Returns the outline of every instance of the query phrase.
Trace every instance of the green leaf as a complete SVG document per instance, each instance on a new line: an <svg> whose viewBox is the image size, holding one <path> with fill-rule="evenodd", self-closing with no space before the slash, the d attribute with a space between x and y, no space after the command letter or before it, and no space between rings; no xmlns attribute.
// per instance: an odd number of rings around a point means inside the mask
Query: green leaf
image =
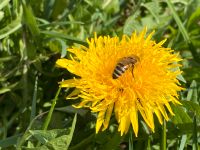
<svg viewBox="0 0 200 150"><path fill-rule="evenodd" d="M180 144L179 149L180 150L184 150L184 148L186 144L187 139L187 135L185 134L183 135L182 135Z"/></svg>
<svg viewBox="0 0 200 150"><path fill-rule="evenodd" d="M56 101L58 100L58 95L60 94L61 88L62 87L59 87L52 102L50 109L44 123L43 124L42 128L43 130L47 130L48 127L51 119L52 119L52 115L56 105Z"/></svg>
<svg viewBox="0 0 200 150"><path fill-rule="evenodd" d="M87 137L81 141L77 144L69 148L69 150L78 150L83 149L83 148L88 146L94 139L95 137L95 133L91 134Z"/></svg>
<svg viewBox="0 0 200 150"><path fill-rule="evenodd" d="M72 139L74 132L77 119L77 114L75 114L72 125L70 133L67 137L67 144L66 148L67 150L69 146L72 140Z"/></svg>
<svg viewBox="0 0 200 150"><path fill-rule="evenodd" d="M3 8L9 4L10 0L4 0L0 2L0 10L4 9Z"/></svg>
<svg viewBox="0 0 200 150"><path fill-rule="evenodd" d="M115 13L119 12L120 9L119 0L106 0L108 1L103 1L102 4L102 9L106 11L108 13Z"/></svg>
<svg viewBox="0 0 200 150"><path fill-rule="evenodd" d="M0 140L0 148L3 148L11 146L16 144L18 139L21 135L19 134L17 135L15 135L11 137L9 137L3 140Z"/></svg>
<svg viewBox="0 0 200 150"><path fill-rule="evenodd" d="M78 89L74 89L71 93L67 95L66 99L75 99L79 98L78 95L80 94L80 90Z"/></svg>
<svg viewBox="0 0 200 150"><path fill-rule="evenodd" d="M193 122L193 139L192 144L193 150L198 150L199 149L198 146L199 145L198 142L198 134L197 136L198 133L197 128L197 124L196 115L194 115Z"/></svg>
<svg viewBox="0 0 200 150"><path fill-rule="evenodd" d="M5 25L7 26L5 27L4 28L0 30L0 39L2 39L15 32L19 29L20 29L22 25L21 24L21 16L19 15L18 17L9 24Z"/></svg>
<svg viewBox="0 0 200 150"><path fill-rule="evenodd" d="M55 139L56 138L66 134L69 134L69 130L67 129L54 129L52 130L45 131L43 130L29 130L30 134L37 139L40 143L44 144L50 141Z"/></svg>
<svg viewBox="0 0 200 150"><path fill-rule="evenodd" d="M65 42L63 42L65 41L59 38L51 38L50 41L49 46L50 44L51 49L54 50L58 48L59 50L60 52L61 50L61 58L65 57L67 53L67 46ZM58 42L59 46L56 45L56 42Z"/></svg>
<svg viewBox="0 0 200 150"><path fill-rule="evenodd" d="M46 28L54 26L60 26L72 24L77 24L84 25L84 23L80 21L68 21L58 22L60 21L56 22L47 22L46 20L39 18L36 19L44 24L40 24L37 26L44 28L45 27Z"/></svg>
<svg viewBox="0 0 200 150"><path fill-rule="evenodd" d="M186 81L182 75L183 74L179 74L179 76L178 74L176 78L184 83L186 83ZM175 67L175 68L170 69L170 71L175 72L176 71L180 71L180 68L179 67ZM174 64L178 64L176 61Z"/></svg>
<svg viewBox="0 0 200 150"><path fill-rule="evenodd" d="M71 37L67 35L65 35L61 33L53 31L41 31L42 34L45 34L52 37L56 37L65 39L73 42L81 44L87 46L88 45L87 42L77 39L73 37Z"/></svg>
<svg viewBox="0 0 200 150"><path fill-rule="evenodd" d="M187 23L187 28L189 28L193 26L195 23L197 26L197 23L200 17L200 8L198 8L194 11L196 12L193 12L189 19Z"/></svg>
<svg viewBox="0 0 200 150"><path fill-rule="evenodd" d="M0 22L2 20L4 16L4 12L2 11L0 11Z"/></svg>
<svg viewBox="0 0 200 150"><path fill-rule="evenodd" d="M50 149L55 150L65 150L69 149L67 147L68 144L66 140L68 136L66 135L62 135L64 136L61 136L57 138L56 138L53 140L49 142L48 142L44 145L40 147L34 148L34 150L52 150Z"/></svg>
<svg viewBox="0 0 200 150"><path fill-rule="evenodd" d="M196 114L196 116L200 118L200 105L194 102L190 101L181 101L181 102L185 108L189 111L194 112L192 113Z"/></svg>
<svg viewBox="0 0 200 150"><path fill-rule="evenodd" d="M1 94L11 91L11 89L16 87L18 84L18 82L15 83L10 85L9 86L0 88L0 94Z"/></svg>
<svg viewBox="0 0 200 150"><path fill-rule="evenodd" d="M38 85L38 76L36 76L35 80L34 91L32 99L31 113L30 120L31 121L35 118L36 114L36 107L37 99Z"/></svg>
<svg viewBox="0 0 200 150"><path fill-rule="evenodd" d="M112 150L113 148L113 150L118 148L120 144L121 139L123 138L120 134L119 132L115 132L115 133L111 138L109 141L109 142L106 143L103 147L104 150Z"/></svg>
<svg viewBox="0 0 200 150"><path fill-rule="evenodd" d="M129 130L129 150L132 150L133 148L133 131L131 130Z"/></svg>
<svg viewBox="0 0 200 150"><path fill-rule="evenodd" d="M198 97L197 84L195 80L193 80L188 91L187 98L188 101L192 101L193 102L198 103Z"/></svg>
<svg viewBox="0 0 200 150"><path fill-rule="evenodd" d="M27 146L27 148L34 148L34 144L30 141L28 141Z"/></svg>
<svg viewBox="0 0 200 150"><path fill-rule="evenodd" d="M176 11L173 4L172 5L171 0L166 0L168 6L171 11L175 21L176 21L177 24L181 33L189 48L195 60L198 62L199 60L200 59L195 47L194 47L193 43L192 43L188 33L181 20L176 12Z"/></svg>
<svg viewBox="0 0 200 150"><path fill-rule="evenodd" d="M175 116L172 117L172 121L174 124L178 124L191 123L192 121L192 120L188 114L187 113L182 106L176 106L178 105L174 106L176 105L171 105L172 108L175 115Z"/></svg>
<svg viewBox="0 0 200 150"><path fill-rule="evenodd" d="M142 6L144 6L148 11L149 9L149 11L155 19L157 24L159 24L160 20L159 22L159 15L160 9L158 1L151 1L153 2L143 3Z"/></svg>
<svg viewBox="0 0 200 150"><path fill-rule="evenodd" d="M16 58L16 56L9 56L5 57L1 57L0 59L0 62L4 62L9 61Z"/></svg>
<svg viewBox="0 0 200 150"><path fill-rule="evenodd" d="M200 70L198 66L191 66L193 67L183 69L183 71L185 75L184 75L187 81L191 81L192 83L193 80L198 81L200 81Z"/></svg>
<svg viewBox="0 0 200 150"><path fill-rule="evenodd" d="M193 131L193 122L189 123L187 123L177 124L178 130L179 128L178 134L180 135L187 134L191 134ZM177 136L178 135L174 136L177 137Z"/></svg>
<svg viewBox="0 0 200 150"><path fill-rule="evenodd" d="M85 117L85 116L88 112L89 110L84 109L76 108L72 106L67 106L63 107L55 108L55 110L63 112L72 113L76 113L81 116L84 117Z"/></svg>
<svg viewBox="0 0 200 150"><path fill-rule="evenodd" d="M47 131L43 130L33 130L29 131L36 139L44 145L41 146L36 148L37 150L50 149L60 150L63 149L68 149L69 146L71 142L74 132L77 118L77 114L75 114L72 125L70 132L69 134L69 130L63 129L56 129Z"/></svg>
<svg viewBox="0 0 200 150"><path fill-rule="evenodd" d="M171 11L175 21L176 21L177 25L178 25L179 29L183 36L186 42L189 43L191 42L190 38L187 31L184 26L182 22L177 14L175 9L172 3L171 4L171 0L166 0L166 2L170 10Z"/></svg>
<svg viewBox="0 0 200 150"><path fill-rule="evenodd" d="M142 29L141 24L141 22L140 22L136 19L139 14L139 12L136 12L135 14L129 17L128 18L125 23L124 27L123 28L123 33L129 35L130 35L134 32L133 31L137 30L141 30Z"/></svg>
<svg viewBox="0 0 200 150"><path fill-rule="evenodd" d="M49 17L56 18L61 18L66 17L66 13L68 12L67 4L70 2L63 0L58 1L54 0L55 1L50 1L50 5L51 4L53 3L52 7L49 5L51 9L50 10L50 14L48 15L52 15ZM47 0L47 4L49 1L50 0Z"/></svg>
<svg viewBox="0 0 200 150"><path fill-rule="evenodd" d="M178 76L177 74L177 78L178 80L184 82L182 83L186 83L187 82L183 76L181 75L183 74L179 74Z"/></svg>
<svg viewBox="0 0 200 150"><path fill-rule="evenodd" d="M36 59L34 63L33 64L38 71L43 72L42 64L40 60L41 59Z"/></svg>
<svg viewBox="0 0 200 150"><path fill-rule="evenodd" d="M2 94L10 91L12 89L4 87L2 88L0 88L0 94Z"/></svg>
<svg viewBox="0 0 200 150"><path fill-rule="evenodd" d="M39 35L39 31L40 32L37 24L36 19L33 13L31 6L29 4L27 5L23 3L22 2L23 6L23 15L24 19L23 20L25 23L29 28L33 36L34 35L36 36Z"/></svg>

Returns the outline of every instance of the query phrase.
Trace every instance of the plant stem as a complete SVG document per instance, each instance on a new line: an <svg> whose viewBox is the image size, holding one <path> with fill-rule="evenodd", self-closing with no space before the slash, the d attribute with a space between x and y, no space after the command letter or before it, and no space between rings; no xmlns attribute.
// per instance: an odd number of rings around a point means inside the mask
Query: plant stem
<svg viewBox="0 0 200 150"><path fill-rule="evenodd" d="M164 119L162 129L162 135L161 144L161 148L159 149L164 150L166 150L166 122Z"/></svg>

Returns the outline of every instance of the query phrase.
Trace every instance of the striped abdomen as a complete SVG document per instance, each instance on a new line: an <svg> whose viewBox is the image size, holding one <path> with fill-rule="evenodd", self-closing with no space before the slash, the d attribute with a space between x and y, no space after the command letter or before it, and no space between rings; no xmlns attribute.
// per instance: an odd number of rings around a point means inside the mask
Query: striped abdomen
<svg viewBox="0 0 200 150"><path fill-rule="evenodd" d="M130 68L132 68L132 74L133 72L133 71L135 63L136 63L140 60L139 59L137 56L133 55L130 56L121 58L116 65L116 66L113 72L112 77L114 79L116 79L121 76L124 72Z"/></svg>

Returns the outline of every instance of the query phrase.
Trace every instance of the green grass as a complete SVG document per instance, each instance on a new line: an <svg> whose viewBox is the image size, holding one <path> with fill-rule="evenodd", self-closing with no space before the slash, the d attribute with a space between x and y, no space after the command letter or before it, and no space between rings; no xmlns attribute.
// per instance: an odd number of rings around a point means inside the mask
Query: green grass
<svg viewBox="0 0 200 150"><path fill-rule="evenodd" d="M0 101L0 148L5 150L20 149L72 149L70 150L89 149L119 149L123 146L130 150L135 149L177 149L181 150L186 149L191 149L196 150L200 148L200 96L200 19L200 0L194 0L176 1L168 0L164 1L148 0L110 0L106 1L94 0L63 0L57 1L51 0L31 1L25 0L21 1L15 0L11 1L7 0L0 1ZM76 102L64 98L77 92L72 89L66 90L59 88L58 82L64 79L68 79L74 76L66 71L55 66L55 61L61 57L68 57L67 48L79 44L87 46L85 38L93 37L95 32L99 35L121 36L124 34L130 35L134 30L139 31L147 25L149 31L155 30L154 40L158 42L167 38L166 47L170 47L180 54L183 59L182 64L183 76L179 77L181 85L187 89L179 93L183 106L172 106L175 116L171 117L170 121L164 123L162 126L155 119L155 133L149 132L148 127L140 120L140 130L137 139L133 134L131 129L127 135L121 137L117 131L117 125L113 116L109 130L95 134L95 126L96 116L87 109L76 109L71 106Z"/></svg>

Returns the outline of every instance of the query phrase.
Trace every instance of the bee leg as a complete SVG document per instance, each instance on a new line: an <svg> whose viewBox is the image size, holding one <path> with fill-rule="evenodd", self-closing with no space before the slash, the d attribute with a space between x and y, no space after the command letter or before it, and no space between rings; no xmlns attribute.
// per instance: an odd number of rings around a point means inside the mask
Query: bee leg
<svg viewBox="0 0 200 150"><path fill-rule="evenodd" d="M141 104L140 98L137 98L137 100L142 107L143 107L142 102Z"/></svg>
<svg viewBox="0 0 200 150"><path fill-rule="evenodd" d="M131 68L131 72L134 79L133 68L134 70L134 64Z"/></svg>

